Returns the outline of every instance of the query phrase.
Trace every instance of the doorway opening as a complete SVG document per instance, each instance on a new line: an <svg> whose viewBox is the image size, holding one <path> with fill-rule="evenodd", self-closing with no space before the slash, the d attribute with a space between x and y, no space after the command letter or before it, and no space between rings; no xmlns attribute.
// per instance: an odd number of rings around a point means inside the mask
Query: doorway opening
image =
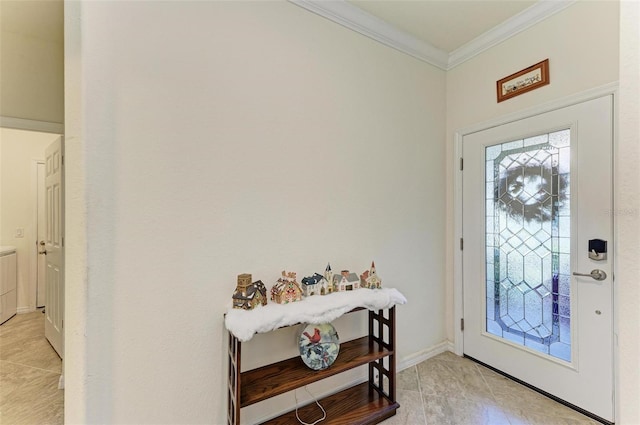
<svg viewBox="0 0 640 425"><path fill-rule="evenodd" d="M16 247L16 316L2 326L15 326L19 322L33 329L30 340L11 345L22 348L7 355L15 355L16 377L19 381L32 368L32 373L46 372L51 377L52 373L59 373L54 386L48 384L48 389L53 392L49 398L62 413L63 364L61 360L64 355L63 345L54 346L45 329L48 312L56 312L60 324L64 314L64 279L59 279L59 288L47 287L46 283L48 251L43 244L50 238L52 221L47 217L47 208L55 205L47 186L47 148L56 143L60 146L59 153L62 153L62 135L58 133L34 130L28 126L24 128L0 127L0 245ZM63 236L63 180L60 176L57 202L60 208L56 214L54 230ZM55 308L51 306L51 298L60 304ZM62 340L63 328L59 325L59 334ZM58 260L63 266L63 257L60 253ZM21 122L38 123L20 119ZM34 399L34 406L40 402ZM60 392L59 396L54 395L56 391ZM59 397L59 402L53 402ZM17 422L23 422L16 417Z"/></svg>

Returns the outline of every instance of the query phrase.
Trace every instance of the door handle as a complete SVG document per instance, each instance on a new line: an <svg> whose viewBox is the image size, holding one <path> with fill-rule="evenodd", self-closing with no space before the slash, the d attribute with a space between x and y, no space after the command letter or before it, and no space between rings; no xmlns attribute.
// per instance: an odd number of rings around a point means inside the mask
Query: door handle
<svg viewBox="0 0 640 425"><path fill-rule="evenodd" d="M575 276L579 276L590 277L594 279L594 280L601 281L606 279L607 275L603 270L597 269L593 269L589 274L573 272L574 277Z"/></svg>
<svg viewBox="0 0 640 425"><path fill-rule="evenodd" d="M39 250L38 254L43 255L47 255L47 253L46 249L41 252Z"/></svg>

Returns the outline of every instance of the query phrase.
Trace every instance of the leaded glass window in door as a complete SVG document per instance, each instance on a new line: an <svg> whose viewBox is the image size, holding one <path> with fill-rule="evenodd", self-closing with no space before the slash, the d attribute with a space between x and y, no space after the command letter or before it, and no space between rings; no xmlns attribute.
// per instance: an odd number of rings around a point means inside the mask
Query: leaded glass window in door
<svg viewBox="0 0 640 425"><path fill-rule="evenodd" d="M486 175L486 331L497 336L566 361L571 360L570 301L570 130L564 130L485 147Z"/></svg>

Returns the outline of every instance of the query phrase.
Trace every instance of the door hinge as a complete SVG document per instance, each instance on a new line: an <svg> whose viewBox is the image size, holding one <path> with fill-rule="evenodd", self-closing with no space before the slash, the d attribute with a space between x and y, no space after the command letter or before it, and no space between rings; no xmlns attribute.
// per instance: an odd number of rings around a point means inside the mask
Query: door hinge
<svg viewBox="0 0 640 425"><path fill-rule="evenodd" d="M65 246L65 242L64 237L61 238L62 246L63 248Z"/></svg>
<svg viewBox="0 0 640 425"><path fill-rule="evenodd" d="M460 238L460 250L463 250L463 238Z"/></svg>
<svg viewBox="0 0 640 425"><path fill-rule="evenodd" d="M64 328L64 318L61 322L61 327Z"/></svg>
<svg viewBox="0 0 640 425"><path fill-rule="evenodd" d="M61 163L63 167L64 165L64 163L65 155L62 155L61 158Z"/></svg>
<svg viewBox="0 0 640 425"><path fill-rule="evenodd" d="M462 172L463 168L463 159L464 158L460 157L460 169Z"/></svg>
<svg viewBox="0 0 640 425"><path fill-rule="evenodd" d="M464 331L464 318L461 318L460 321L460 330L463 331Z"/></svg>

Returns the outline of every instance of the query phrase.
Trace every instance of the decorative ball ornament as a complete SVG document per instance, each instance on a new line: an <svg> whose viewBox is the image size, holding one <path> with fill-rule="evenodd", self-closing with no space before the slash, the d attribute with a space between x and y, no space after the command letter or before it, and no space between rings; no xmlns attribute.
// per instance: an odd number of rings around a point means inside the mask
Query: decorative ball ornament
<svg viewBox="0 0 640 425"><path fill-rule="evenodd" d="M327 368L334 362L338 355L340 346L339 338L335 328L329 323L324 324L312 324L306 325L301 334L299 340L299 348L301 357L306 366L314 370L322 370Z"/></svg>

